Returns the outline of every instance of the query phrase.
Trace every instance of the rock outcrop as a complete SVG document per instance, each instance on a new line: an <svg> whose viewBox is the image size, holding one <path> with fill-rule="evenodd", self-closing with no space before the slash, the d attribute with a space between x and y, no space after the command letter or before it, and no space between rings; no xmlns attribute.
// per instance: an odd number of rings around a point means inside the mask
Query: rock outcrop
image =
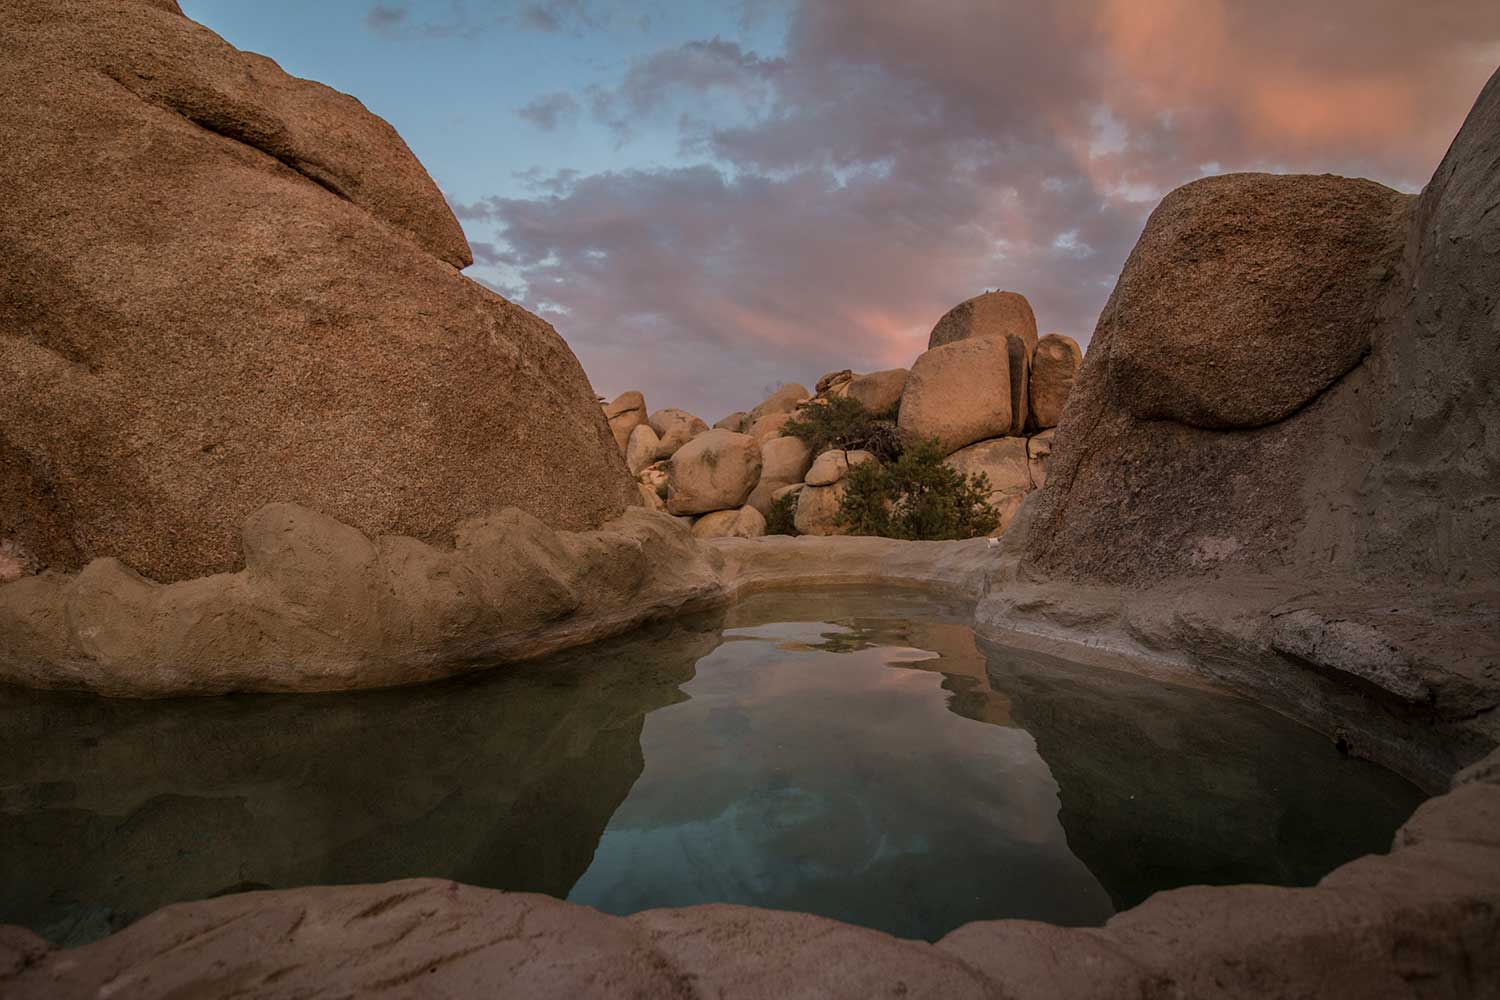
<svg viewBox="0 0 1500 1000"><path fill-rule="evenodd" d="M234 570L242 564L239 524L266 503L294 498L369 535L400 534L431 542L447 539L457 523L509 505L561 529L590 529L619 514L636 492L589 383L569 348L549 325L457 273L472 261L461 230L433 182L390 126L345 94L287 75L268 58L238 51L164 1L15 0L0 19L0 213L0 535L33 565L72 570L106 556L163 582Z"/></svg>
<svg viewBox="0 0 1500 1000"><path fill-rule="evenodd" d="M1500 742L1500 449L1488 429L1500 425L1500 351L1496 351L1495 290L1500 283L1500 76L1496 74L1422 196L1414 199L1365 182L1326 177L1234 176L1197 182L1168 197L1152 216L1103 314L1057 434L1046 479L1006 537L1007 563L979 617L987 625L1090 638L1153 656L1177 658L1327 731L1357 754L1374 757L1429 787Z"/></svg>

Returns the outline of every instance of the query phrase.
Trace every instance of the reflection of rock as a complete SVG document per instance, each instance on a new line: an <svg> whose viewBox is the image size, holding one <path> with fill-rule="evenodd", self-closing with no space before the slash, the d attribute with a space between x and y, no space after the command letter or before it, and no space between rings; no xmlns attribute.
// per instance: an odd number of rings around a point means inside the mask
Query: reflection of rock
<svg viewBox="0 0 1500 1000"><path fill-rule="evenodd" d="M718 630L700 619L662 627L539 667L473 681L352 695L279 697L139 703L69 698L7 690L0 697L0 923L23 923L58 941L77 941L107 933L163 904L251 888L436 876L492 887L565 895L590 862L600 832L641 771L640 731L644 714L678 699L695 661L718 644Z"/></svg>
<svg viewBox="0 0 1500 1000"><path fill-rule="evenodd" d="M1031 733L1060 787L1061 817L1072 850L1103 883L1118 909L1134 906L1155 891L1180 885L1258 883L1309 885L1341 863L1363 854L1385 852L1393 831L1423 798L1413 785L1367 762L1337 757L1325 739L1249 702L1214 690L1168 683L1119 670L1085 666L1041 654L981 643L989 659L989 684L1008 698L1015 721Z"/></svg>

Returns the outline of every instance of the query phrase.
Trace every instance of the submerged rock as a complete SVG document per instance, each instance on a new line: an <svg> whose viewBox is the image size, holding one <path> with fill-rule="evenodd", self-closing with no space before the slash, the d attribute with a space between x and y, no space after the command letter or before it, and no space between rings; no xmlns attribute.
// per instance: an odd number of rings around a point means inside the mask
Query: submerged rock
<svg viewBox="0 0 1500 1000"><path fill-rule="evenodd" d="M438 189L393 129L350 96L286 74L269 58L239 51L164 1L14 0L0 23L0 244L0 531L47 566L73 570L106 555L162 582L233 570L241 564L238 525L266 503L293 497L369 535L400 534L442 543L464 519L512 505L554 528L591 529L616 516L636 494L591 387L570 349L549 325L457 272L472 261L464 236Z"/></svg>

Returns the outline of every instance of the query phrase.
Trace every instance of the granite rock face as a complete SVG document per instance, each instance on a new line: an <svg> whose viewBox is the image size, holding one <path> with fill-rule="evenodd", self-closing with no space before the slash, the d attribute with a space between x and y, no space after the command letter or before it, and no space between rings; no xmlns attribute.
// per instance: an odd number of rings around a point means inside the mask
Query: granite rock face
<svg viewBox="0 0 1500 1000"><path fill-rule="evenodd" d="M1197 182L1168 197L1153 215L1104 312L1054 441L1046 481L1007 536L1002 585L978 612L986 625L1061 635L1087 633L1158 657L1189 658L1194 666L1315 725L1429 786L1500 742L1500 529L1500 372L1494 289L1500 288L1500 80L1496 74L1420 198L1341 178L1242 175Z"/></svg>
<svg viewBox="0 0 1500 1000"><path fill-rule="evenodd" d="M1030 411L1028 427L1037 430L1053 428L1058 424L1082 362L1083 353L1075 340L1059 334L1049 334L1039 339L1032 356L1029 389L1029 403Z"/></svg>
<svg viewBox="0 0 1500 1000"><path fill-rule="evenodd" d="M948 454L979 440L1009 434L1013 425L1010 358L1004 339L981 337L962 340L929 350L918 357L909 374L899 408L898 427L902 434L919 439L934 439Z"/></svg>
<svg viewBox="0 0 1500 1000"><path fill-rule="evenodd" d="M1169 194L1153 213L1128 261L1096 331L1095 342L1108 341L1108 377L1114 404L1135 417L1219 429L1259 427L1286 418L1355 366L1370 350L1382 294L1394 276L1405 241L1411 197L1369 181L1323 176L1236 174L1198 180Z"/></svg>
<svg viewBox="0 0 1500 1000"><path fill-rule="evenodd" d="M77 570L94 557L110 557L161 581L174 581L240 566L239 524L266 503L294 498L364 532L445 541L464 519L511 505L555 528L590 529L619 514L636 493L585 374L551 326L457 273L472 260L461 231L435 185L391 127L346 94L286 74L269 59L237 50L163 1L16 0L0 19L0 258L0 534L40 566Z"/></svg>

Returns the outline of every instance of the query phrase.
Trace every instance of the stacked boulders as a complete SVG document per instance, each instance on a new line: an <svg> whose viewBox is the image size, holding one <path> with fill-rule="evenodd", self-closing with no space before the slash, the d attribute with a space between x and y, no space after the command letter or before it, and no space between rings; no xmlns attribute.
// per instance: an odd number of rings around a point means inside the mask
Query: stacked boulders
<svg viewBox="0 0 1500 1000"><path fill-rule="evenodd" d="M1053 436L1083 358L1077 342L1058 333L1038 337L1034 312L1024 296L1013 292L988 292L952 308L931 331L928 348L910 368L863 373L844 368L821 377L812 393L798 383L782 386L751 410L732 413L710 427L701 419L680 409L659 410L648 418L641 393L626 393L604 407L617 441L626 427L626 464L639 481L643 504L689 520L700 538L763 535L777 502L793 493L792 525L798 534L829 535L845 533L837 518L849 468L878 459L869 451L830 449L814 455L808 444L785 431L805 408L841 398L855 399L871 414L891 421L905 440L936 440L951 467L964 474L985 473L990 485L989 501L1001 517L997 535L1010 523L1025 496L1045 483Z"/></svg>

